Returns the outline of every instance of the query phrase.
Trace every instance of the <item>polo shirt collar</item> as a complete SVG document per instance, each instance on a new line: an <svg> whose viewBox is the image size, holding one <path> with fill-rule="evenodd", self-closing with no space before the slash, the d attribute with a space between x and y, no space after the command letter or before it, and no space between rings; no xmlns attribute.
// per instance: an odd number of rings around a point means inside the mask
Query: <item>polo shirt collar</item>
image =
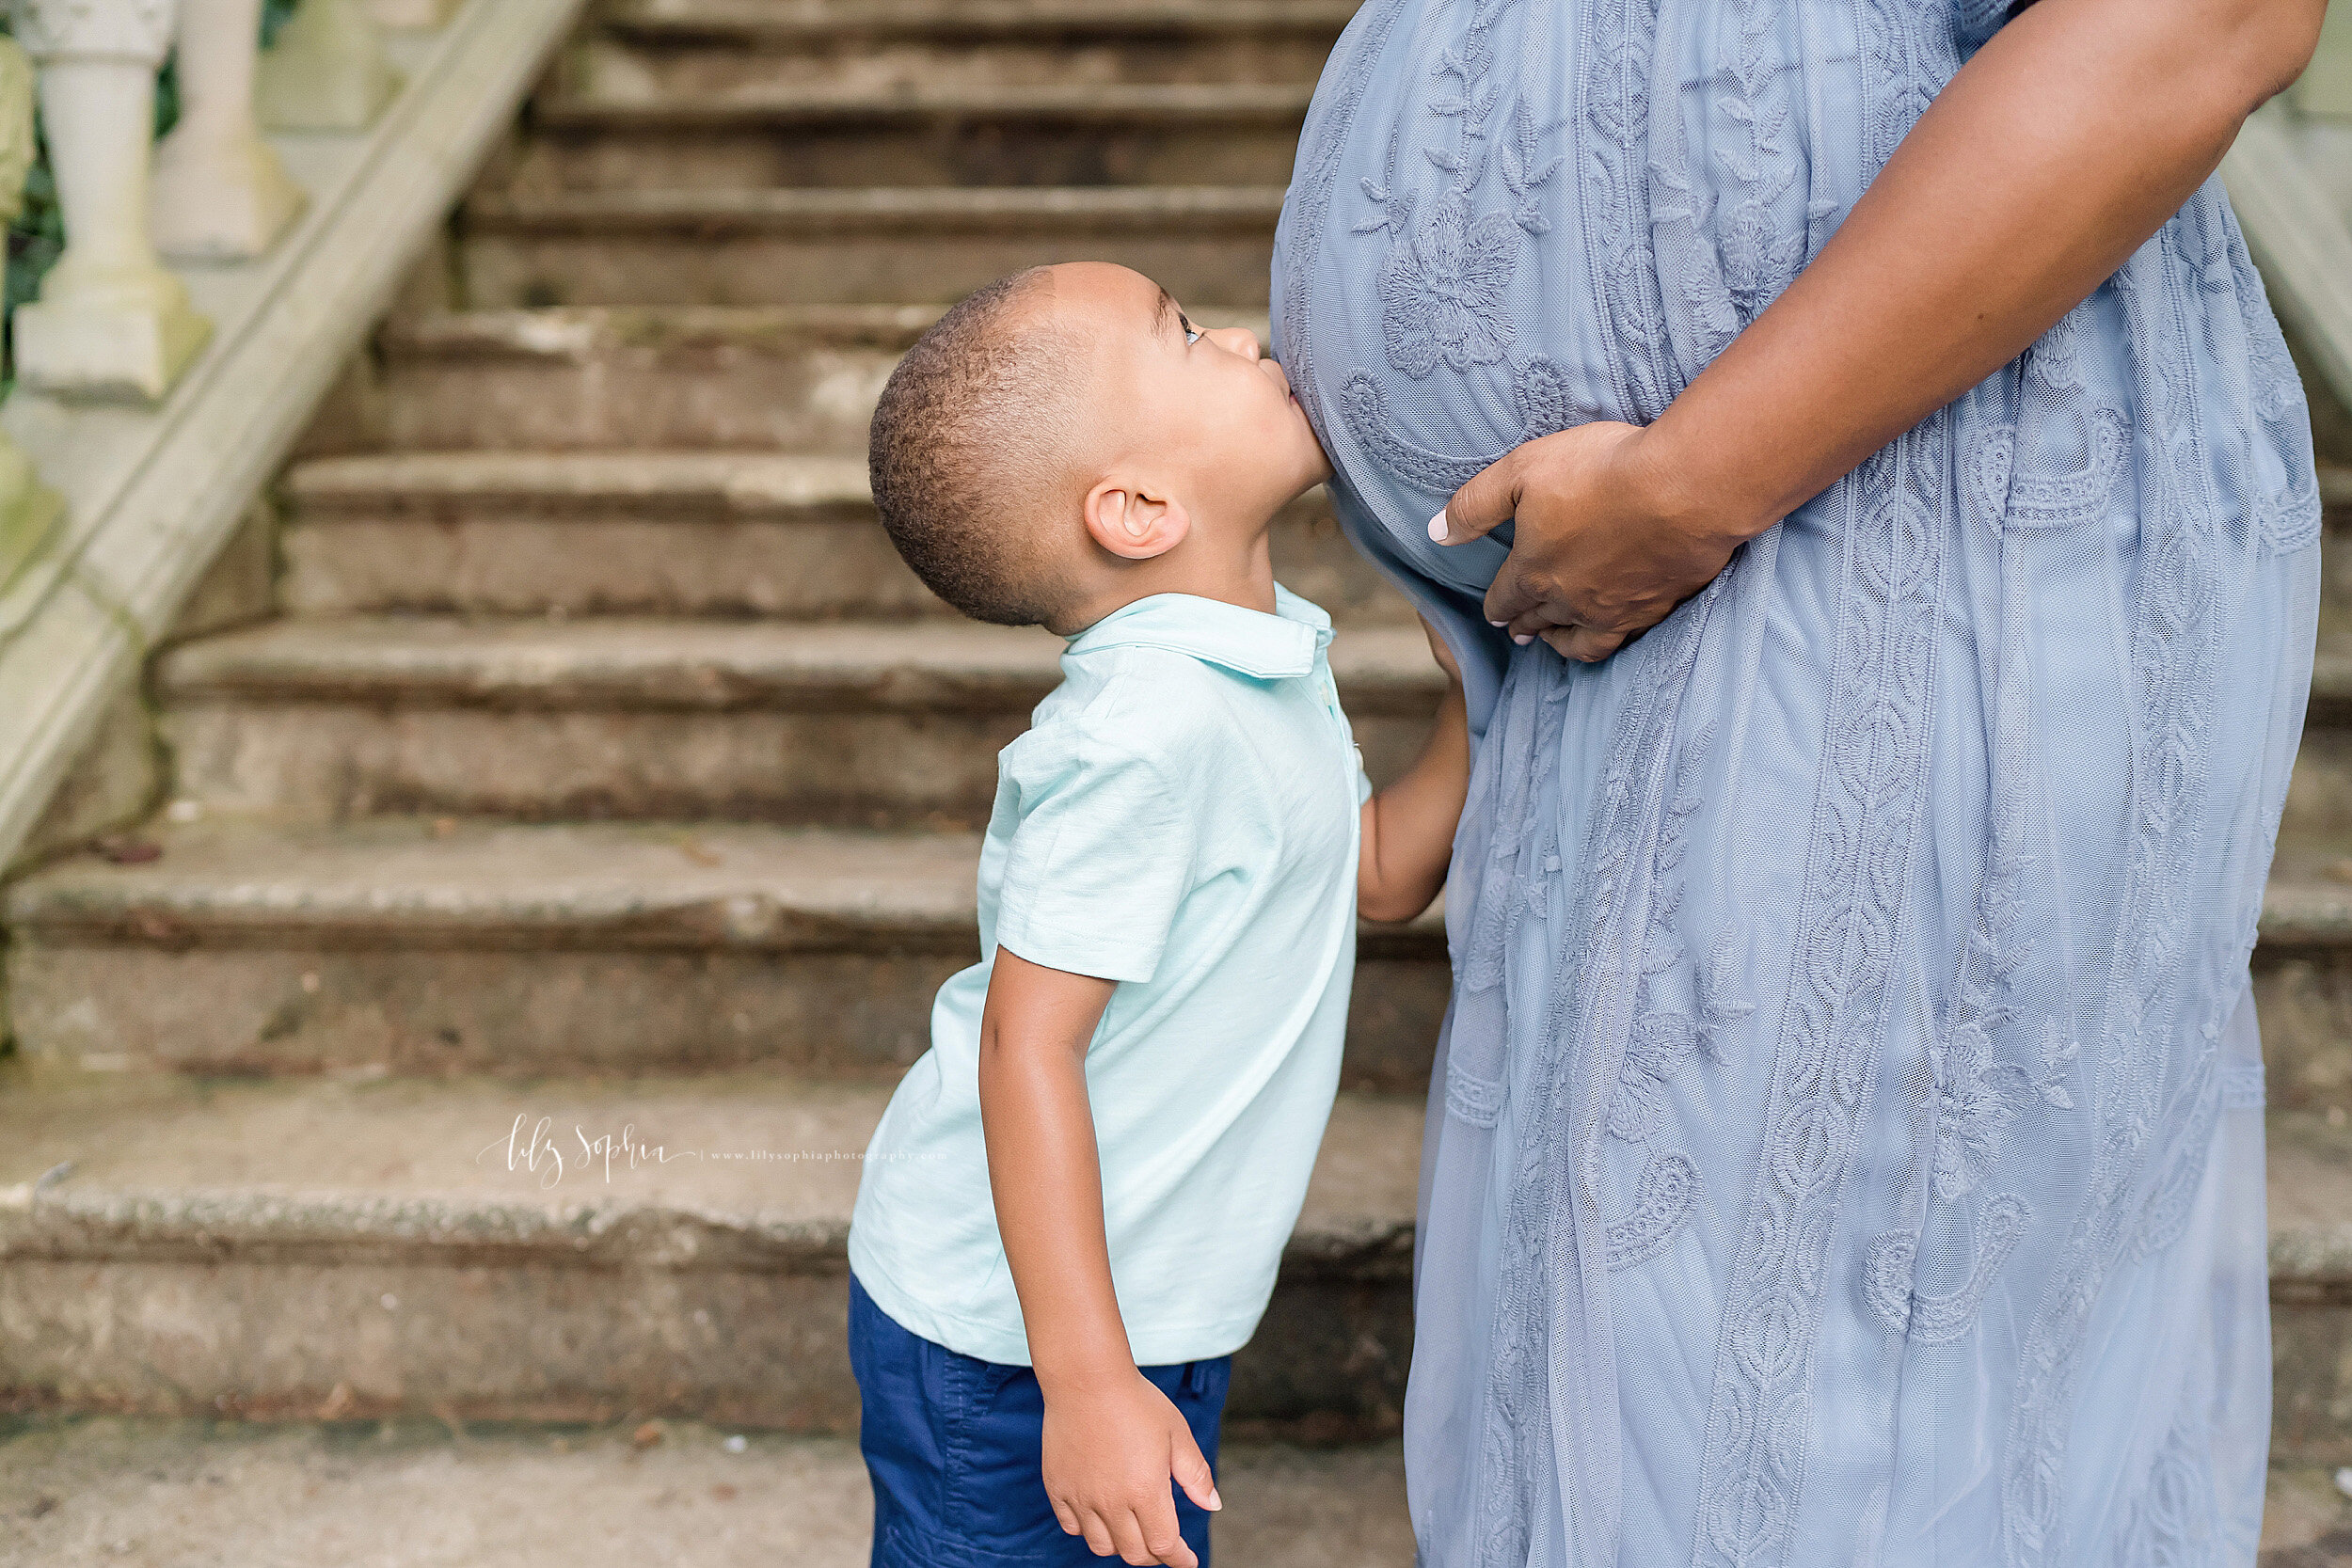
<svg viewBox="0 0 2352 1568"><path fill-rule="evenodd" d="M1275 613L1269 614L1215 599L1183 594L1153 594L1123 606L1069 639L1069 654L1086 654L1121 646L1154 646L1215 663L1252 678L1266 679L1304 675L1312 671L1317 654L1333 636L1327 613L1277 584Z"/></svg>

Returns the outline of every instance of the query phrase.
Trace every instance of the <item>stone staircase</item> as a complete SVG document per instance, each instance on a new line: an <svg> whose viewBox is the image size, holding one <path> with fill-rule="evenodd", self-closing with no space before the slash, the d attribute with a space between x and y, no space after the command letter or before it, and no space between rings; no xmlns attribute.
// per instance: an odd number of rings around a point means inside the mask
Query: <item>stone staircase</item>
<svg viewBox="0 0 2352 1568"><path fill-rule="evenodd" d="M392 319L282 482L276 584L256 616L167 648L149 673L175 797L130 857L70 856L9 890L8 1005L21 1053L0 1095L0 1186L58 1174L0 1204L0 1384L21 1410L347 1423L436 1416L457 1430L668 1419L821 1435L854 1430L842 1244L861 1152L892 1083L924 1045L931 991L975 955L973 863L1001 748L1057 678L1057 638L961 622L920 590L874 526L863 464L866 418L894 359L960 292L1028 261L1107 254L1165 277L1205 320L1263 324L1271 230L1313 75L1348 9L1317 0L805 6L723 3L610 8L585 28L466 205L415 306ZM1266 1324L1238 1370L1230 1420L1242 1467L1307 1464L1248 1440L1348 1445L1394 1433L1410 1340L1406 1297L1421 1098L1446 980L1440 929L1367 932L1342 1104ZM1375 774L1417 750L1438 687L1412 618L1344 545L1317 496L1281 523L1282 576L1343 620L1334 668ZM1395 1499L1360 1514L1365 1560L1404 1560Z"/></svg>
<svg viewBox="0 0 2352 1568"><path fill-rule="evenodd" d="M856 1471L825 1436L851 1429L843 1248L855 1162L895 1076L921 1051L932 989L974 955L972 863L1001 747L1057 675L1051 635L963 624L924 594L873 526L862 459L870 405L895 357L955 295L1020 264L1089 255L1127 261L1166 281L1200 320L1263 324L1267 252L1299 119L1348 0L640 0L595 15L466 204L414 304L387 325L282 484L276 583L251 620L167 648L149 675L175 799L134 841L50 863L8 891L8 1003L20 1050L1 1083L0 1288L0 1396L23 1411L399 1423L718 1423L818 1435L810 1470L851 1506ZM1302 1498L1391 1475L1375 1447L1323 1476L1278 1443L1355 1444L1394 1433L1409 1349L1407 1278L1422 1089L1446 979L1440 929L1366 929L1341 1103L1271 1310L1237 1369L1229 1427ZM2326 664L2261 958L2273 1077L2280 1460L2352 1461L2352 655ZM1342 622L1332 662L1376 779L1417 747L1438 679L1407 610L1347 548L1317 496L1281 522L1278 570ZM1390 1498L1294 1513L1371 1530L1351 1563L1407 1560ZM1319 1562L1274 1523L1250 1560Z"/></svg>

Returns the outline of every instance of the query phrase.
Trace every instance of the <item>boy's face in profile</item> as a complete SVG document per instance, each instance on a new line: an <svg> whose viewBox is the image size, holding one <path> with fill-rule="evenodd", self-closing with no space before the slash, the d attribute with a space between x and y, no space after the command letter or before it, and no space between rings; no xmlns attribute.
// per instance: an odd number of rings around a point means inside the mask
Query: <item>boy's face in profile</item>
<svg viewBox="0 0 2352 1568"><path fill-rule="evenodd" d="M1328 464L1281 367L1262 355L1254 335L1246 328L1201 329L1155 282L1125 267L1092 262L1055 266L1048 310L1090 346L1090 381L1087 400L1101 452L1136 457L1170 471L1171 482L1194 492L1183 498L1197 518L1225 516L1263 523L1286 501L1331 476Z"/></svg>

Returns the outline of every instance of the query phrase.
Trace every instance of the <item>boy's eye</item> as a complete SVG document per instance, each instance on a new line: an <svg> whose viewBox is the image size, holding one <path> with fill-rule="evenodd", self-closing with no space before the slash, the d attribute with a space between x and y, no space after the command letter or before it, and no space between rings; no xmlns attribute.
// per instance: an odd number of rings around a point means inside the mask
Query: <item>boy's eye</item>
<svg viewBox="0 0 2352 1568"><path fill-rule="evenodd" d="M1187 318L1180 314L1180 320L1187 344L1198 341L1204 335Z"/></svg>

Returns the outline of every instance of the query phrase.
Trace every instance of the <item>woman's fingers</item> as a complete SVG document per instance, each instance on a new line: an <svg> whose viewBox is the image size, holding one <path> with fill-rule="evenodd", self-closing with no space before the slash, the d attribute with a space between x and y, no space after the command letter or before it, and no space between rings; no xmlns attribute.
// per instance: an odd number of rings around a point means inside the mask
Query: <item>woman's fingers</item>
<svg viewBox="0 0 2352 1568"><path fill-rule="evenodd" d="M1513 515L1519 499L1518 449L1513 450L1476 475L1452 497L1445 507L1430 520L1428 531L1432 541L1453 546L1479 538Z"/></svg>
<svg viewBox="0 0 2352 1568"><path fill-rule="evenodd" d="M1567 606L1547 601L1534 606L1507 623L1504 628L1517 643L1523 645L1562 627L1578 624Z"/></svg>
<svg viewBox="0 0 2352 1568"><path fill-rule="evenodd" d="M1609 657L1619 649L1627 640L1624 634L1600 632L1584 626L1564 626L1543 634L1546 643L1564 657L1583 662L1595 662Z"/></svg>
<svg viewBox="0 0 2352 1568"><path fill-rule="evenodd" d="M1546 596L1528 581L1528 565L1521 553L1529 544L1527 525L1521 524L1512 554L1506 558L1491 581L1485 602L1485 613L1490 624L1505 627L1546 603ZM1565 609L1549 624L1558 624L1566 619Z"/></svg>

